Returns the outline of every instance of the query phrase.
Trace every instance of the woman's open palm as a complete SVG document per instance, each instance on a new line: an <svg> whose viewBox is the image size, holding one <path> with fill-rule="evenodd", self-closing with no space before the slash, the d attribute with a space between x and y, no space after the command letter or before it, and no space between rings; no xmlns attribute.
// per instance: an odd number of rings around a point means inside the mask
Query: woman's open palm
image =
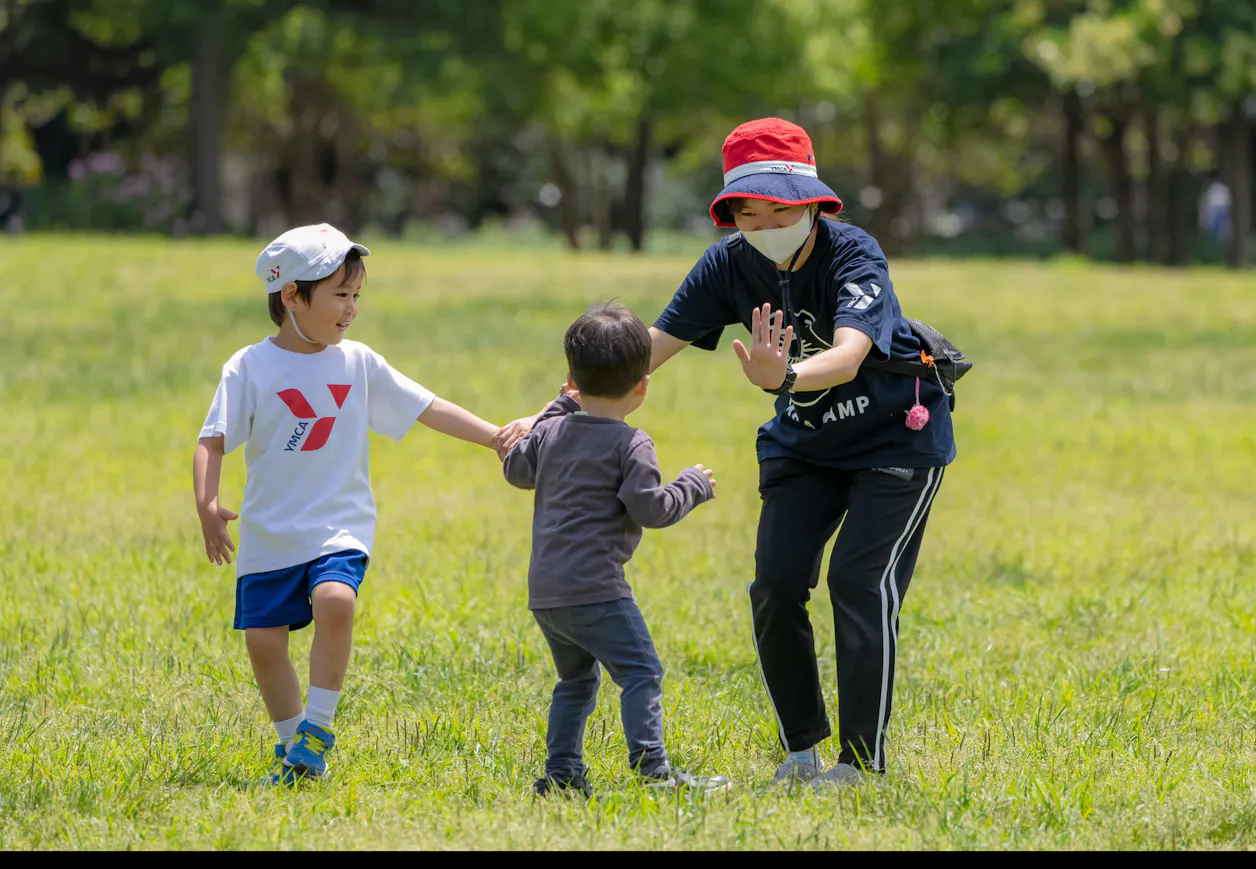
<svg viewBox="0 0 1256 869"><path fill-rule="evenodd" d="M789 361L789 350L792 345L793 325L781 329L785 313L779 310L773 315L769 304L765 303L761 308L755 308L752 313L751 344L748 349L740 340L735 340L733 345L748 381L761 388L770 390L778 388L784 382Z"/></svg>

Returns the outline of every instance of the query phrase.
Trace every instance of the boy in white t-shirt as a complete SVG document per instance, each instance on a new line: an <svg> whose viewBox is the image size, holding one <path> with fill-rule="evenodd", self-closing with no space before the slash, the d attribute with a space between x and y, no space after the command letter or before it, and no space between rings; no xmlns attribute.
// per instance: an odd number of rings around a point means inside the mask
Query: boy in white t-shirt
<svg viewBox="0 0 1256 869"><path fill-rule="evenodd" d="M216 564L231 563L232 544L226 524L239 516L218 502L222 455L244 445L247 477L242 504L234 628L244 631L253 671L279 739L268 783L277 784L327 773L326 753L336 742L331 729L350 654L356 597L372 551L376 513L369 477L368 430L400 441L416 420L439 432L490 448L497 427L438 397L397 371L366 345L343 339L355 316L369 250L327 224L290 229L266 247L257 260L256 273L266 283L271 318L279 334L236 352L226 364L194 454L194 488L208 559ZM288 633L314 621L316 628L310 655L309 692L303 709L299 680L288 655Z"/></svg>

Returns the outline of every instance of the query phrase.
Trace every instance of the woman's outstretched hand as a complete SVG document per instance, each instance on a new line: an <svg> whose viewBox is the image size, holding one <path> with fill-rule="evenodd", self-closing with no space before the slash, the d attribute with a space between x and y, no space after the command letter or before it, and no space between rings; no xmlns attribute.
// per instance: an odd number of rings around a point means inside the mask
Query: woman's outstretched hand
<svg viewBox="0 0 1256 869"><path fill-rule="evenodd" d="M740 340L735 340L733 345L747 379L759 388L770 390L779 388L785 380L793 334L792 325L782 329L784 314L780 309L773 314L769 304L765 303L761 308L755 308L752 313L751 344L748 349Z"/></svg>

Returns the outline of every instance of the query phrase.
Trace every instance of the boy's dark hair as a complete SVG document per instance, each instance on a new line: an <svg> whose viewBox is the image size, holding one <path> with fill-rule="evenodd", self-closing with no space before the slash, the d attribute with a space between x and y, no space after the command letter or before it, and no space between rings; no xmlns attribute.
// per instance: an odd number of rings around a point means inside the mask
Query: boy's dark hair
<svg viewBox="0 0 1256 869"><path fill-rule="evenodd" d="M647 326L625 306L616 302L592 305L566 331L564 347L572 380L583 395L613 399L624 397L649 373L653 344Z"/></svg>
<svg viewBox="0 0 1256 869"><path fill-rule="evenodd" d="M365 276L365 263L358 249L351 249L346 256L344 262L345 269L342 283L346 283L355 278L360 274ZM269 294L268 302L270 319L277 326L281 326L286 316L281 290ZM295 281L297 288L297 298L308 305L314 288L323 281L299 281Z"/></svg>

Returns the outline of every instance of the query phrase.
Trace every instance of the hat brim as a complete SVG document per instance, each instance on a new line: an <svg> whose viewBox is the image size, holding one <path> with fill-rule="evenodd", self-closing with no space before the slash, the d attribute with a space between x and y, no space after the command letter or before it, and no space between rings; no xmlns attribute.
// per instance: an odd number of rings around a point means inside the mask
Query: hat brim
<svg viewBox="0 0 1256 869"><path fill-rule="evenodd" d="M790 175L778 173L762 173L742 177L727 185L713 201L710 207L710 214L717 227L736 227L727 200L747 198L775 202L791 206L803 205L815 203L820 205L820 210L831 213L839 213L843 207L841 200L827 185L815 178L802 175Z"/></svg>
<svg viewBox="0 0 1256 869"><path fill-rule="evenodd" d="M357 250L362 257L370 255L369 249L358 243L351 243L348 248L331 253L321 260L299 279L306 281L315 281L322 280L330 276L340 267L351 250Z"/></svg>

